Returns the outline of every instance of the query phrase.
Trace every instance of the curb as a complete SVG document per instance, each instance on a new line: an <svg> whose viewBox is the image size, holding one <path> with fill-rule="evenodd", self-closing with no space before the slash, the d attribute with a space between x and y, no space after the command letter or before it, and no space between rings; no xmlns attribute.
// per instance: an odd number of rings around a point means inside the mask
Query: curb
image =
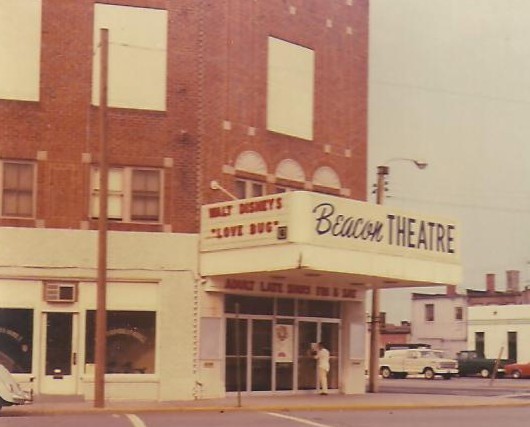
<svg viewBox="0 0 530 427"><path fill-rule="evenodd" d="M194 406L165 407L154 406L148 407L137 407L133 406L127 407L83 408L48 408L24 410L21 406L17 409L4 408L0 414L0 418L7 417L57 416L64 415L87 415L110 414L125 414L132 413L136 414L151 413L210 412L278 412L307 411L353 411L410 410L433 409L459 409L505 407L509 408L518 407L530 407L530 402L504 402L496 400L495 402L444 403L376 404L361 404L311 405L296 405L288 407L283 405L241 406L243 407L224 406L192 407Z"/></svg>

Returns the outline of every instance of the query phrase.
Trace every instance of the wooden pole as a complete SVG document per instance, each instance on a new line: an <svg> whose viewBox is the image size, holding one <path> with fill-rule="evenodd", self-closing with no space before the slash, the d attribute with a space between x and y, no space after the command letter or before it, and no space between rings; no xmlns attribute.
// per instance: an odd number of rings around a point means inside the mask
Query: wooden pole
<svg viewBox="0 0 530 427"><path fill-rule="evenodd" d="M106 306L107 258L108 210L108 181L107 122L108 60L108 29L100 29L100 89L99 112L100 140L99 189L98 268L96 320L95 347L95 388L94 407L103 409L105 402L106 340L107 319Z"/></svg>
<svg viewBox="0 0 530 427"><path fill-rule="evenodd" d="M235 342L236 350L236 377L237 399L237 406L240 407L242 406L241 401L241 390L242 386L241 373L241 362L240 357L241 359L240 336L240 317L239 315L240 311L240 307L239 303L236 303L235 306L236 323L235 328L236 338Z"/></svg>
<svg viewBox="0 0 530 427"><path fill-rule="evenodd" d="M371 330L370 335L370 354L369 365L368 388L368 392L375 394L378 390L379 362L380 321L380 290L374 286L372 290ZM389 172L389 168L386 166L378 166L377 173L376 203L380 205L383 204L384 198L385 178Z"/></svg>
<svg viewBox="0 0 530 427"><path fill-rule="evenodd" d="M497 359L496 359L494 364L493 371L491 374L491 378L489 384L490 386L494 384L493 383L496 377L498 369L499 369L501 359L504 348L505 347L501 346Z"/></svg>

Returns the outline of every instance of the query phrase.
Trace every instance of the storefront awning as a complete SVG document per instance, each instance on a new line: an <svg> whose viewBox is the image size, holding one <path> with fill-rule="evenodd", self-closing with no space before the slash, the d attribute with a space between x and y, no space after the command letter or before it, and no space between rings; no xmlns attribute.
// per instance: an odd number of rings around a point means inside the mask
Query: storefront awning
<svg viewBox="0 0 530 427"><path fill-rule="evenodd" d="M381 288L459 284L461 279L459 228L455 221L439 218L417 213L404 212L388 206L383 206L315 193L300 191L221 203L203 206L201 216L200 272L203 277L238 277L242 279L257 280L280 278L291 283L303 283L318 276L320 282L346 283Z"/></svg>

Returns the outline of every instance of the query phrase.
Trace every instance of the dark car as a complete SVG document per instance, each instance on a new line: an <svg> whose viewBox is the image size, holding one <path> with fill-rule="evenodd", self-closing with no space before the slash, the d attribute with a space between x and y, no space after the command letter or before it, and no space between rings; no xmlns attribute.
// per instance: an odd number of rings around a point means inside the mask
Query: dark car
<svg viewBox="0 0 530 427"><path fill-rule="evenodd" d="M505 376L517 379L521 378L530 377L530 363L513 363L505 366Z"/></svg>
<svg viewBox="0 0 530 427"><path fill-rule="evenodd" d="M478 375L483 378L487 378L495 376L498 377L505 375L504 371L506 364L513 362L505 359L498 359L500 360L485 358L476 351L473 350L459 351L457 355L459 374L461 377Z"/></svg>

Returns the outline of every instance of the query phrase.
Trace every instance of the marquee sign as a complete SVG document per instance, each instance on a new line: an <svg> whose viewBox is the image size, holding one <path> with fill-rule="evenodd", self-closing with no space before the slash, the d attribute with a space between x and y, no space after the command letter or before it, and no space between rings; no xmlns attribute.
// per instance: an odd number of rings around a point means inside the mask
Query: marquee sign
<svg viewBox="0 0 530 427"><path fill-rule="evenodd" d="M211 279L206 283L205 291L228 293L242 295L269 297L294 298L345 301L361 301L364 296L365 289L357 285L343 284L331 284L327 283L323 284L309 283L294 283L278 280L274 281L237 278L228 278L224 279Z"/></svg>
<svg viewBox="0 0 530 427"><path fill-rule="evenodd" d="M459 230L455 221L428 216L423 214L406 212L390 207L315 193L299 191L209 205L202 207L201 236L201 251L205 252L268 245L278 245L290 243L298 243L352 250L440 261L450 263L458 263L459 253Z"/></svg>

